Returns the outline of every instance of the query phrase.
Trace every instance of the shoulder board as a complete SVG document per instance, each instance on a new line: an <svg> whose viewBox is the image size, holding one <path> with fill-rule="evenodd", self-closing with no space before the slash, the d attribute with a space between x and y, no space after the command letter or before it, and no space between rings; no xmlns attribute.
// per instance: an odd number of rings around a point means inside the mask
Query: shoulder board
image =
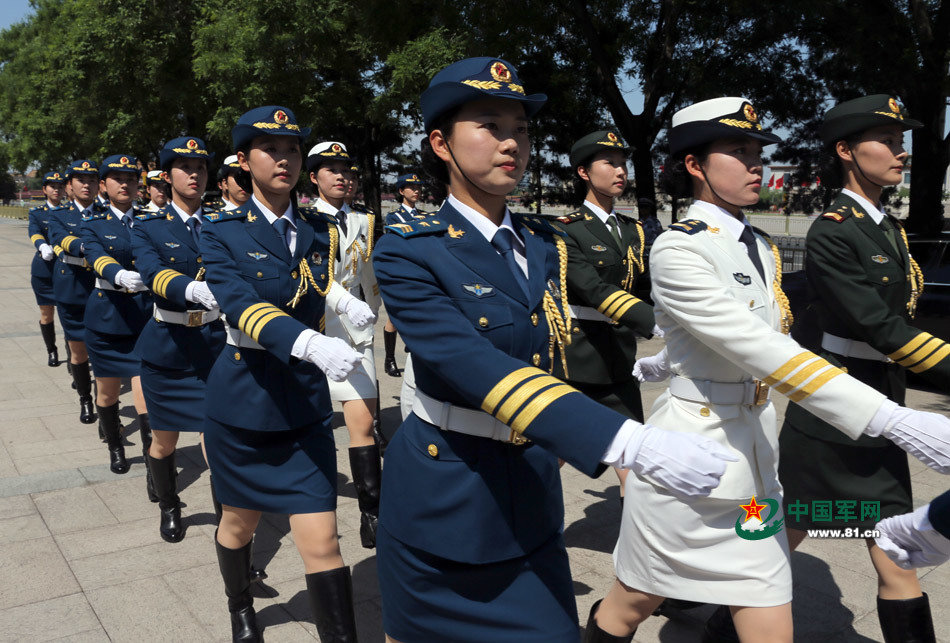
<svg viewBox="0 0 950 643"><path fill-rule="evenodd" d="M29 209L28 213L31 214L43 211L47 209L47 205L43 205L39 206L36 206Z"/></svg>
<svg viewBox="0 0 950 643"><path fill-rule="evenodd" d="M384 227L388 231L393 232L405 238L445 232L448 230L448 225L436 215L422 219L416 219L406 223L402 223L392 224Z"/></svg>
<svg viewBox="0 0 950 643"><path fill-rule="evenodd" d="M351 203L350 207L352 211L363 214L371 214L373 213L365 204L361 203Z"/></svg>
<svg viewBox="0 0 950 643"><path fill-rule="evenodd" d="M231 220L242 220L246 218L249 213L249 207L245 206L240 207L230 211L221 210L203 214L204 218L209 221L216 223Z"/></svg>
<svg viewBox="0 0 950 643"><path fill-rule="evenodd" d="M136 215L137 220L143 221L147 221L167 218L166 212L163 210L158 210L156 211L143 211Z"/></svg>
<svg viewBox="0 0 950 643"><path fill-rule="evenodd" d="M767 240L771 240L770 234L754 226L751 226L753 231L761 236Z"/></svg>
<svg viewBox="0 0 950 643"><path fill-rule="evenodd" d="M337 222L336 218L332 215L324 212L315 207L304 206L298 207L297 212L301 217L304 220L312 223L321 221L330 224L336 224Z"/></svg>
<svg viewBox="0 0 950 643"><path fill-rule="evenodd" d="M102 220L106 218L107 214L106 212L90 212L89 214L82 216L82 221L87 222L97 220Z"/></svg>
<svg viewBox="0 0 950 643"><path fill-rule="evenodd" d="M568 224L584 220L585 218L585 213L581 211L576 211L565 215L554 217L554 221L555 220L561 223Z"/></svg>
<svg viewBox="0 0 950 643"><path fill-rule="evenodd" d="M535 215L514 215L514 218L533 231L537 231L560 236L566 236L565 232L551 221L541 216ZM555 220L560 222L560 217Z"/></svg>
<svg viewBox="0 0 950 643"><path fill-rule="evenodd" d="M820 218L832 220L839 223L841 222L850 216L850 213L841 212L837 211L830 211L822 214Z"/></svg>
<svg viewBox="0 0 950 643"><path fill-rule="evenodd" d="M671 224L668 229L680 231L692 235L704 230L708 227L706 223L696 219L689 219Z"/></svg>

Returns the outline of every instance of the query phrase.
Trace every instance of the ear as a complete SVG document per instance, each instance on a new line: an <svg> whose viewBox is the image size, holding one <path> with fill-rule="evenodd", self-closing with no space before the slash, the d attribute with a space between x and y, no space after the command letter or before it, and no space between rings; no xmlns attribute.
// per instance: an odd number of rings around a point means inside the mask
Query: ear
<svg viewBox="0 0 950 643"><path fill-rule="evenodd" d="M309 172L309 177L311 181L314 185L318 185L317 176L317 171L313 171Z"/></svg>
<svg viewBox="0 0 950 643"><path fill-rule="evenodd" d="M451 155L449 151L449 145L442 131L438 129L435 129L429 135L429 142L435 154L443 161L448 163L451 159Z"/></svg>
<svg viewBox="0 0 950 643"><path fill-rule="evenodd" d="M705 181L704 173L699 159L696 155L688 154L684 159L684 164L687 171L692 177Z"/></svg>
<svg viewBox="0 0 950 643"><path fill-rule="evenodd" d="M106 189L106 179L105 177L99 180L99 187L100 191Z"/></svg>
<svg viewBox="0 0 950 643"><path fill-rule="evenodd" d="M849 143L843 139L837 141L835 144L835 152L840 159L847 161L853 161L853 152Z"/></svg>
<svg viewBox="0 0 950 643"><path fill-rule="evenodd" d="M590 180L588 170L584 165L580 165L576 167L576 172L579 177L586 182Z"/></svg>
<svg viewBox="0 0 950 643"><path fill-rule="evenodd" d="M236 154L238 162L243 170L250 172L248 160L247 156L244 152L239 150Z"/></svg>

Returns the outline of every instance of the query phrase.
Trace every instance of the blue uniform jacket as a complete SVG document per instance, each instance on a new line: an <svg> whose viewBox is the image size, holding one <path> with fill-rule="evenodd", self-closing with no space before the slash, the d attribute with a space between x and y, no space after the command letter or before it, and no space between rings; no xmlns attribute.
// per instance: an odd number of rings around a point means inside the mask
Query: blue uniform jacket
<svg viewBox="0 0 950 643"><path fill-rule="evenodd" d="M84 307L94 286L95 278L91 265L82 266L73 264L68 264L63 261L63 254L69 256L83 258L81 235L82 215L74 201L49 212L49 240L59 258L55 263L53 270L53 285L55 301L60 304ZM109 207L93 203L93 211L100 211Z"/></svg>
<svg viewBox="0 0 950 643"><path fill-rule="evenodd" d="M299 334L307 328L323 329L325 300L308 280L306 291L293 308L289 305L301 285L301 262L305 263L316 285L325 293L331 284L332 274L327 268L331 257L329 219L315 210L295 209L297 232L296 251L292 257L286 244L254 203L250 201L238 209L207 214L201 233L200 248L206 271L206 279L230 326L240 330L262 346L265 350L226 346L214 364L207 386L207 412L209 417L227 425L259 431L293 430L322 420L332 409L326 377L315 365L291 357L291 349ZM177 278L167 286L171 290L184 283L185 279Z"/></svg>
<svg viewBox="0 0 950 643"><path fill-rule="evenodd" d="M950 539L950 491L947 491L932 501L928 513L928 518L935 529L946 538Z"/></svg>
<svg viewBox="0 0 950 643"><path fill-rule="evenodd" d="M390 225L398 223L408 223L416 219L421 219L430 215L428 214L417 210L418 215L410 215L401 204L398 208L392 211L385 216L384 223L386 225Z"/></svg>
<svg viewBox="0 0 950 643"><path fill-rule="evenodd" d="M130 230L109 207L105 206L104 210L86 215L82 220L81 237L87 261L92 264L95 274L114 286L116 274L122 269L137 271L133 257ZM96 287L90 294L85 313L84 322L86 328L99 333L124 336L138 335L144 327L151 310L151 298L148 292L130 293L123 291L107 290Z"/></svg>
<svg viewBox="0 0 950 643"><path fill-rule="evenodd" d="M53 272L54 260L44 261L39 251L39 246L44 243L53 246L49 241L49 223L51 210L47 204L30 209L28 216L28 232L31 242L38 249L31 263L31 276L51 280Z"/></svg>
<svg viewBox="0 0 950 643"><path fill-rule="evenodd" d="M374 266L385 306L411 353L417 388L431 397L460 406L486 411L533 442L525 447L440 429L410 413L386 450L380 525L401 542L447 559L471 563L499 561L525 555L552 537L563 526L563 505L557 456L589 475L599 475L605 467L599 462L625 417L598 404L549 374L549 331L541 300L547 289L560 304L559 255L553 239L560 232L542 219L511 214L515 226L524 240L529 268L530 296L527 300L505 261L479 231L447 203L437 214L409 223L390 226L374 252Z"/></svg>
<svg viewBox="0 0 950 643"><path fill-rule="evenodd" d="M161 309L178 312L206 309L200 304L185 300L185 288L203 272L203 259L187 227L173 207L169 205L161 210L137 215L132 232L132 242L136 268L151 291L154 304ZM159 321L151 315L136 344L136 352L145 361L164 368L193 371L206 374L223 348L225 335L223 322L219 320L197 327Z"/></svg>

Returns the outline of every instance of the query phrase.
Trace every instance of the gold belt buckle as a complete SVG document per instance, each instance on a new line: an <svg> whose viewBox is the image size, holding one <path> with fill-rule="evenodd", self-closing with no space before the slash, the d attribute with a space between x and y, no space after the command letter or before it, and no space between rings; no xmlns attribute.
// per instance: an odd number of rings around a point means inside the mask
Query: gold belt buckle
<svg viewBox="0 0 950 643"><path fill-rule="evenodd" d="M769 400L769 386L760 380L754 380L755 384L755 387L753 399L753 405L758 406L766 404Z"/></svg>
<svg viewBox="0 0 950 643"><path fill-rule="evenodd" d="M530 440L526 438L521 434L512 429L509 438L507 442L513 445L520 446L530 442Z"/></svg>
<svg viewBox="0 0 950 643"><path fill-rule="evenodd" d="M188 318L187 327L194 327L201 326L203 322L203 311L189 311Z"/></svg>

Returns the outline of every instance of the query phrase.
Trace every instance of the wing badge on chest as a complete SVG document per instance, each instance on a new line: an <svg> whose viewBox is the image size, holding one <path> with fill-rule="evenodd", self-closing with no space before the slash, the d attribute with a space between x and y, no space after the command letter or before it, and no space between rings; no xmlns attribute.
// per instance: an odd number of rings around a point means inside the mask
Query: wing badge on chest
<svg viewBox="0 0 950 643"><path fill-rule="evenodd" d="M462 285L464 289L477 297L482 297L491 295L494 291L494 287L477 283L472 284L464 284Z"/></svg>
<svg viewBox="0 0 950 643"><path fill-rule="evenodd" d="M115 235L104 235L104 238L109 240L113 240L117 239L117 236Z"/></svg>
<svg viewBox="0 0 950 643"><path fill-rule="evenodd" d="M180 247L181 244L180 244L176 242L166 242L163 244L170 248L176 248Z"/></svg>
<svg viewBox="0 0 950 643"><path fill-rule="evenodd" d="M596 244L591 246L591 249L597 252L603 252L607 251L607 249L604 245Z"/></svg>
<svg viewBox="0 0 950 643"><path fill-rule="evenodd" d="M889 262L888 258L882 255L878 254L871 257L871 260L879 264L884 264Z"/></svg>
<svg viewBox="0 0 950 643"><path fill-rule="evenodd" d="M252 258L259 261L264 259L268 257L269 255L255 251L256 252L247 252L247 255Z"/></svg>
<svg viewBox="0 0 950 643"><path fill-rule="evenodd" d="M742 273L737 272L733 274L735 280L742 285L746 286L750 285L752 281L750 276Z"/></svg>

